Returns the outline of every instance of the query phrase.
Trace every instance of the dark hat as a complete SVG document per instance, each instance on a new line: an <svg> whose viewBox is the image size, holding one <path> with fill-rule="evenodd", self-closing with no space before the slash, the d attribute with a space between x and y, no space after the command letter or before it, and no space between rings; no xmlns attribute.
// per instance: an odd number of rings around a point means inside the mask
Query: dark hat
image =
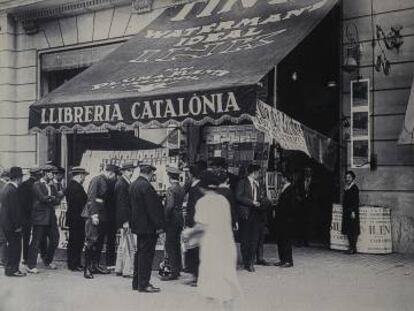
<svg viewBox="0 0 414 311"><path fill-rule="evenodd" d="M85 175L89 175L89 171L88 173L84 168L80 167L73 167L70 172L71 172L72 175L77 175L81 174Z"/></svg>
<svg viewBox="0 0 414 311"><path fill-rule="evenodd" d="M226 159L222 157L212 157L210 161L210 166L218 167L223 168L227 168L227 166Z"/></svg>
<svg viewBox="0 0 414 311"><path fill-rule="evenodd" d="M9 173L9 175L8 173L10 179L20 178L23 177L23 172L21 167L11 167Z"/></svg>
<svg viewBox="0 0 414 311"><path fill-rule="evenodd" d="M33 167L32 169L31 167L29 171L30 175L34 176L43 174L42 173L42 169L38 167Z"/></svg>
<svg viewBox="0 0 414 311"><path fill-rule="evenodd" d="M140 169L149 168L153 170L154 171L156 171L157 168L150 164L142 163L140 164L139 165Z"/></svg>
<svg viewBox="0 0 414 311"><path fill-rule="evenodd" d="M117 173L118 172L120 168L116 165L112 164L107 164L105 168L105 171L113 172Z"/></svg>
<svg viewBox="0 0 414 311"><path fill-rule="evenodd" d="M180 174L182 173L178 168L172 167L167 167L166 171L167 171L168 176L169 176L174 179L179 179Z"/></svg>
<svg viewBox="0 0 414 311"><path fill-rule="evenodd" d="M250 174L256 171L258 171L262 168L259 165L255 164L250 164L247 168L247 173Z"/></svg>
<svg viewBox="0 0 414 311"><path fill-rule="evenodd" d="M136 165L135 165L133 161L127 161L123 163L120 169L121 170L125 170L134 169L138 166Z"/></svg>
<svg viewBox="0 0 414 311"><path fill-rule="evenodd" d="M49 164L46 164L42 169L42 171L47 172L55 172L57 169L57 167L53 165Z"/></svg>
<svg viewBox="0 0 414 311"><path fill-rule="evenodd" d="M59 166L57 166L54 170L53 172L59 174L63 174L65 173L65 169Z"/></svg>
<svg viewBox="0 0 414 311"><path fill-rule="evenodd" d="M205 171L201 174L199 186L203 188L209 188L212 186L218 186L220 183L219 179L217 177L213 172L209 171Z"/></svg>

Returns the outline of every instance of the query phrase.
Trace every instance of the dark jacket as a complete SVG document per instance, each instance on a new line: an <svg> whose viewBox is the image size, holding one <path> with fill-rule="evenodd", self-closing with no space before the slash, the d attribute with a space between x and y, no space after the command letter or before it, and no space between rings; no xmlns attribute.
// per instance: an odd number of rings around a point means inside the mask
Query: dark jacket
<svg viewBox="0 0 414 311"><path fill-rule="evenodd" d="M67 202L67 207L68 205L66 216L67 226L71 227L76 226L83 226L84 222L83 217L82 219L81 214L87 202L88 198L86 193L82 185L75 180L71 180L68 185L65 191L66 198Z"/></svg>
<svg viewBox="0 0 414 311"><path fill-rule="evenodd" d="M51 196L49 196L47 187L45 183L41 181L36 181L33 186L33 200L32 223L34 225L50 225L57 221L55 212L54 205L58 204L59 200L57 196L56 189L55 187L51 186Z"/></svg>
<svg viewBox="0 0 414 311"><path fill-rule="evenodd" d="M346 235L359 235L360 233L359 207L359 191L358 187L354 184L349 190L344 190L343 201L343 206L342 229L342 233ZM353 211L355 214L355 219L351 219L351 215Z"/></svg>
<svg viewBox="0 0 414 311"><path fill-rule="evenodd" d="M184 209L184 213L185 217L184 218L185 226L189 227L193 227L195 224L194 218L195 214L195 206L197 202L203 195L197 183L196 185L192 185L189 189L188 193L188 197L186 206Z"/></svg>
<svg viewBox="0 0 414 311"><path fill-rule="evenodd" d="M288 235L292 234L295 210L294 209L296 205L296 200L295 196L296 194L293 185L289 185L280 195L275 211L275 224L276 230L279 234Z"/></svg>
<svg viewBox="0 0 414 311"><path fill-rule="evenodd" d="M169 223L173 220L173 223L178 225L183 226L183 203L185 195L184 188L179 185L178 183L174 183L171 187L169 187L166 194L165 209L165 214L166 222Z"/></svg>
<svg viewBox="0 0 414 311"><path fill-rule="evenodd" d="M23 182L18 189L19 196L21 201L22 212L23 222L24 220L24 225L31 225L32 218L33 202L34 204L33 193L33 188L34 184L37 180L32 177L30 177L30 178Z"/></svg>
<svg viewBox="0 0 414 311"><path fill-rule="evenodd" d="M245 219L249 218L252 211L256 211L258 208L253 204L254 200L253 195L253 190L250 182L248 178L247 177L240 180L236 187L236 201L238 205L238 210L239 218ZM258 195L259 197L259 192Z"/></svg>
<svg viewBox="0 0 414 311"><path fill-rule="evenodd" d="M129 192L130 184L126 181L124 177L119 177L115 185L114 193L116 209L116 219L117 227L121 229L125 222L130 222L131 216L131 209Z"/></svg>
<svg viewBox="0 0 414 311"><path fill-rule="evenodd" d="M141 176L131 184L130 191L131 215L131 228L132 232L139 235L146 234L155 234L157 230L165 228L164 210L160 198L151 184L148 180Z"/></svg>
<svg viewBox="0 0 414 311"><path fill-rule="evenodd" d="M106 221L108 216L106 208L105 203L108 198L108 187L107 178L103 175L98 175L93 178L90 183L88 189L88 201L85 209L81 216L88 218L95 214L99 216L99 221Z"/></svg>
<svg viewBox="0 0 414 311"><path fill-rule="evenodd" d="M19 197L18 191L14 184L9 183L4 186L2 191L1 200L0 223L2 230L7 231L15 231L23 226L23 218L22 214L21 201Z"/></svg>

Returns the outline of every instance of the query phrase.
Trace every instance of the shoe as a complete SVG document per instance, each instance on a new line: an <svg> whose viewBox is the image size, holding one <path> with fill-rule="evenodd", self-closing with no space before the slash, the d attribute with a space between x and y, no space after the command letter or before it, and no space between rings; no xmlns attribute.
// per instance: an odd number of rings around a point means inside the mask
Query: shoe
<svg viewBox="0 0 414 311"><path fill-rule="evenodd" d="M286 263L282 264L284 265L280 265L280 268L288 268L293 267L293 263L288 262Z"/></svg>
<svg viewBox="0 0 414 311"><path fill-rule="evenodd" d="M93 273L100 274L110 274L110 271L109 271L105 268L97 265L97 266L94 267Z"/></svg>
<svg viewBox="0 0 414 311"><path fill-rule="evenodd" d="M275 266L281 266L285 264L285 262L278 262L273 264Z"/></svg>
<svg viewBox="0 0 414 311"><path fill-rule="evenodd" d="M116 276L123 276L122 272L116 272Z"/></svg>
<svg viewBox="0 0 414 311"><path fill-rule="evenodd" d="M161 290L158 289L157 291L154 287L148 286L144 288L138 288L138 292L145 293L157 293Z"/></svg>
<svg viewBox="0 0 414 311"><path fill-rule="evenodd" d="M86 268L84 271L84 278L87 279L93 279L94 277L91 271L89 270L91 269Z"/></svg>
<svg viewBox="0 0 414 311"><path fill-rule="evenodd" d="M346 254L351 255L356 254L356 250L348 249L350 250L346 251Z"/></svg>
<svg viewBox="0 0 414 311"><path fill-rule="evenodd" d="M255 272L255 269L253 265L249 265L251 266L245 266L245 270L249 272Z"/></svg>
<svg viewBox="0 0 414 311"><path fill-rule="evenodd" d="M27 267L27 272L33 274L38 274L39 272L39 271L36 267L32 268Z"/></svg>
<svg viewBox="0 0 414 311"><path fill-rule="evenodd" d="M160 280L163 281L167 281L176 280L180 277L179 276L178 274L172 274L170 275L161 277Z"/></svg>
<svg viewBox="0 0 414 311"><path fill-rule="evenodd" d="M269 264L266 260L262 259L263 260L258 260L256 263L256 265L269 266Z"/></svg>
<svg viewBox="0 0 414 311"><path fill-rule="evenodd" d="M49 264L45 264L45 268L51 270L56 270L57 268L57 266L55 264L51 263Z"/></svg>
<svg viewBox="0 0 414 311"><path fill-rule="evenodd" d="M25 277L26 275L27 274L20 271L15 271L17 272L9 273L5 273L6 276L11 277Z"/></svg>
<svg viewBox="0 0 414 311"><path fill-rule="evenodd" d="M148 286L150 287L155 291L160 291L161 289L152 285L150 282Z"/></svg>

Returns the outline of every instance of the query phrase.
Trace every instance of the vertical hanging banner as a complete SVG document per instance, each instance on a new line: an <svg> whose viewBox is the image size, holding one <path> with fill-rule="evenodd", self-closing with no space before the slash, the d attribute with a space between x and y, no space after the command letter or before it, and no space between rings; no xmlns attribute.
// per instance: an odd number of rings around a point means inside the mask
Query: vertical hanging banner
<svg viewBox="0 0 414 311"><path fill-rule="evenodd" d="M254 115L255 111L257 83L311 32L336 4L336 0L213 0L193 2L155 10L138 16L136 28L138 34L102 60L46 96L30 107L30 128L37 130L54 129L68 129L94 127L116 127L181 124L188 122L200 124L207 122L217 123L245 119ZM135 9L142 10L149 6L152 1L134 1Z"/></svg>

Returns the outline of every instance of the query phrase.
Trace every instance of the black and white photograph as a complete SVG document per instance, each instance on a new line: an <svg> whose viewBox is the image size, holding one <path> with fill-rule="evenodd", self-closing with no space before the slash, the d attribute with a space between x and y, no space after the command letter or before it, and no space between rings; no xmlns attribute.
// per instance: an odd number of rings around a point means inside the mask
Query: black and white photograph
<svg viewBox="0 0 414 311"><path fill-rule="evenodd" d="M352 117L352 133L353 137L364 136L368 136L369 128L369 116L368 112L353 112Z"/></svg>
<svg viewBox="0 0 414 311"><path fill-rule="evenodd" d="M352 107L367 107L369 104L369 80L355 80L357 81L352 81Z"/></svg>
<svg viewBox="0 0 414 311"><path fill-rule="evenodd" d="M414 0L0 0L0 311L413 311L414 299Z"/></svg>

